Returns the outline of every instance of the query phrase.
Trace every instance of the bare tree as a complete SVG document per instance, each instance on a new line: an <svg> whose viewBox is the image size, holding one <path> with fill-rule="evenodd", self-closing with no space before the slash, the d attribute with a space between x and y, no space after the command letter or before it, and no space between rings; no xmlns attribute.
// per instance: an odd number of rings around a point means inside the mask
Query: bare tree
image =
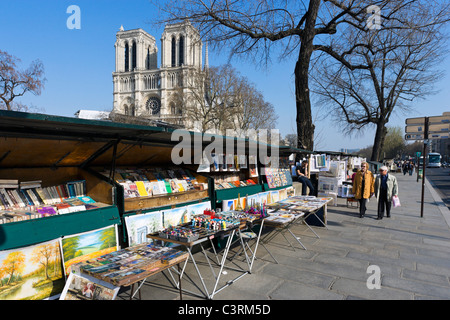
<svg viewBox="0 0 450 320"><path fill-rule="evenodd" d="M449 18L449 5L430 1L424 6L409 6L392 10L389 17L380 29L363 32L357 27L351 26L341 38L332 44L332 49L318 46L318 50L340 52L350 61L365 67L353 69L337 60L331 55L322 55L315 67L314 78L315 92L321 96L321 103L328 106L334 111L335 119L343 124L345 132L350 133L364 129L369 126L376 127L371 159L376 162L381 158L386 135L388 131L386 127L392 114L396 111L405 111L410 109L410 103L416 99L423 98L433 93L433 85L443 75L437 66L446 54L446 37L442 32L444 24Z"/></svg>
<svg viewBox="0 0 450 320"><path fill-rule="evenodd" d="M296 118L298 141L298 147L313 150L314 125L312 121L309 82L309 75L312 56L315 50L321 50L331 55L342 63L353 69L361 67L347 60L345 55L335 52L330 46L324 45L322 41L323 35L334 35L340 30L339 26L348 24L355 25L363 30L366 23L366 9L371 5L382 7L388 3L394 2L400 5L401 0L311 0L307 1L271 0L240 1L218 0L213 1L195 0L180 1L176 0L167 0L161 9L165 14L163 22L178 22L188 19L197 27L204 38L213 45L213 49L228 49L231 57L235 55L242 54L263 65L271 62L272 55L276 44L281 44L280 59L295 54L296 60L294 71L296 106L297 114ZM313 43L318 38L319 44Z"/></svg>
<svg viewBox="0 0 450 320"><path fill-rule="evenodd" d="M187 89L179 90L178 95L183 106L183 115L191 130L194 128L204 132L213 130L224 134L228 128L237 133L250 129L273 128L278 117L272 105L264 100L263 96L248 79L242 76L236 69L229 65L223 65L216 67L211 67L206 71L201 72L194 70L184 80Z"/></svg>
<svg viewBox="0 0 450 320"><path fill-rule="evenodd" d="M28 69L24 70L19 70L17 64L21 60L5 52L0 50L0 109L4 108L8 110L24 110L28 107L20 103L15 102L14 99L22 96L28 92L29 92L39 96L44 86L45 81L44 74L44 68L42 62L38 60L32 62Z"/></svg>

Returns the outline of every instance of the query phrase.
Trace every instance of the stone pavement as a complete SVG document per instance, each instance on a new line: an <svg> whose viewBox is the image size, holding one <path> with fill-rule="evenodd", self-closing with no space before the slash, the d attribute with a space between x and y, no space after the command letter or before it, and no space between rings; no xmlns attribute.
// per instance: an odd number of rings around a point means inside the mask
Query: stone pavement
<svg viewBox="0 0 450 320"><path fill-rule="evenodd" d="M308 250L304 250L297 242L292 249L282 236L277 236L266 246L277 260L278 265L263 247L259 246L252 274L248 274L214 296L214 300L297 300L306 299L337 300L348 299L399 300L422 299L450 299L450 212L428 182L425 189L424 218L420 218L421 182L417 183L415 175L395 174L399 183L399 196L402 207L392 208L391 217L376 221L376 198L371 198L365 218L359 218L357 207L347 208L345 199L338 199L338 206L328 205L328 230L322 227L313 227L320 237L319 239L303 225L293 226L292 231L298 236ZM168 287L169 278L161 274L147 280L142 289L142 300L179 300L178 291ZM200 269L210 288L213 279L205 260L201 261L204 255L200 252L194 256L200 261ZM376 272L368 270L369 266L377 266L381 274L381 289L369 289L367 284L375 284ZM187 264L186 274L199 284L191 262ZM237 273L230 271L221 276L226 281L235 277ZM197 289L188 281L183 280L182 287L193 291ZM182 300L202 300L195 296L185 293ZM127 299L126 291L119 294L118 299ZM294 244L295 240L288 233L286 237ZM237 264L242 263L234 259Z"/></svg>

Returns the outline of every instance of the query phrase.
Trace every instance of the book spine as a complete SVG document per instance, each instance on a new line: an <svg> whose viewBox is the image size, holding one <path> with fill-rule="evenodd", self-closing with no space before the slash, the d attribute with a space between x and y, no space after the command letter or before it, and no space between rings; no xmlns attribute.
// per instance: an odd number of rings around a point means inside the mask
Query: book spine
<svg viewBox="0 0 450 320"><path fill-rule="evenodd" d="M39 195L45 205L49 205L50 204L48 200L47 196L46 196L44 191L43 188L36 188L36 191Z"/></svg>
<svg viewBox="0 0 450 320"><path fill-rule="evenodd" d="M11 189L5 189L6 191L6 193L9 199L8 200L12 205L12 207L18 208L18 204L13 195Z"/></svg>

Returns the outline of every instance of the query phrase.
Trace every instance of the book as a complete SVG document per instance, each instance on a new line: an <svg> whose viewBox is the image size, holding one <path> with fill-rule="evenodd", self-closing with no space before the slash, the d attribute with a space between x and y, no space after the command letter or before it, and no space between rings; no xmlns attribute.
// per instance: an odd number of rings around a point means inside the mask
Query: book
<svg viewBox="0 0 450 320"><path fill-rule="evenodd" d="M82 196L80 197L76 197L80 200L85 204L92 204L97 202L90 197L88 196Z"/></svg>
<svg viewBox="0 0 450 320"><path fill-rule="evenodd" d="M41 187L42 180L36 180L34 181L21 181L20 184L20 189L38 188Z"/></svg>
<svg viewBox="0 0 450 320"><path fill-rule="evenodd" d="M141 197L143 196L147 196L149 195L147 191L146 190L145 185L143 181L136 181L136 185L137 189L138 192Z"/></svg>
<svg viewBox="0 0 450 320"><path fill-rule="evenodd" d="M2 188L6 189L10 188L14 189L19 187L19 180L13 179L0 179L0 188Z"/></svg>

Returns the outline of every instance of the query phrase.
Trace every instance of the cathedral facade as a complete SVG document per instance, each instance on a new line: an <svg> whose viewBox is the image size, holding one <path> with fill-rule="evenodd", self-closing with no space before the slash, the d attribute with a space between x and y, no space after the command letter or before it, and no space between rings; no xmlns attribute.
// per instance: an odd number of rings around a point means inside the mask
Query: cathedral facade
<svg viewBox="0 0 450 320"><path fill-rule="evenodd" d="M158 68L158 49L155 38L142 29L125 30L121 27L116 36L115 49L115 72L113 72L113 113L160 120L170 123L183 124L183 97L187 89L187 84L191 82L185 77L192 77L195 73L203 71L203 45L198 30L191 25L189 20L181 23L166 25L162 35L160 51L161 60ZM207 67L207 52L204 63Z"/></svg>

